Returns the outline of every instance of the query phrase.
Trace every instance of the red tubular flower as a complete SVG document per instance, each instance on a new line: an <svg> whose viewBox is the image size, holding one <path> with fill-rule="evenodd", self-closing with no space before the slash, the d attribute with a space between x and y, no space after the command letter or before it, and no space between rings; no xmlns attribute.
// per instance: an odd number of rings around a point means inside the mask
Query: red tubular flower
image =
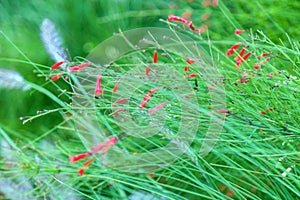
<svg viewBox="0 0 300 200"><path fill-rule="evenodd" d="M121 99L116 101L115 104L120 104L125 102L129 100L129 98L123 98Z"/></svg>
<svg viewBox="0 0 300 200"><path fill-rule="evenodd" d="M111 138L107 140L96 146L93 146L92 149L94 153L94 154L98 152L98 151L102 151L102 155L105 155L110 148L117 143L117 138L115 137L111 137Z"/></svg>
<svg viewBox="0 0 300 200"><path fill-rule="evenodd" d="M267 58L261 62L262 65L269 61L271 58L272 57L269 57Z"/></svg>
<svg viewBox="0 0 300 200"><path fill-rule="evenodd" d="M90 156L93 154L91 152L87 152L85 153L80 154L73 156L69 156L70 163L71 161L72 163L82 159L86 157Z"/></svg>
<svg viewBox="0 0 300 200"><path fill-rule="evenodd" d="M153 96L153 94L149 92L143 99L144 100L140 103L139 108L141 109L145 107L146 105L150 100Z"/></svg>
<svg viewBox="0 0 300 200"><path fill-rule="evenodd" d="M260 113L264 115L265 114L269 111L275 110L274 109L274 107L271 107L265 110L260 112Z"/></svg>
<svg viewBox="0 0 300 200"><path fill-rule="evenodd" d="M152 114L158 110L162 108L166 105L168 104L168 102L164 102L160 104L151 109L148 110L148 113L151 114Z"/></svg>
<svg viewBox="0 0 300 200"><path fill-rule="evenodd" d="M194 31L196 30L196 29L193 25L192 21L190 21L189 24L189 28Z"/></svg>
<svg viewBox="0 0 300 200"><path fill-rule="evenodd" d="M53 65L52 65L50 69L53 70L55 70L56 69L64 63L64 61L59 61L61 62L58 62Z"/></svg>
<svg viewBox="0 0 300 200"><path fill-rule="evenodd" d="M222 109L221 110L217 110L218 113L228 113L230 111Z"/></svg>
<svg viewBox="0 0 300 200"><path fill-rule="evenodd" d="M241 51L240 51L238 56L235 58L233 59L236 61L241 60L242 59L245 52L245 50L250 46L246 46L244 47L243 47Z"/></svg>
<svg viewBox="0 0 300 200"><path fill-rule="evenodd" d="M157 63L158 59L158 54L156 50L154 50L153 59L153 63Z"/></svg>
<svg viewBox="0 0 300 200"><path fill-rule="evenodd" d="M243 57L243 61L247 60L247 59L252 53L253 52L249 52Z"/></svg>
<svg viewBox="0 0 300 200"><path fill-rule="evenodd" d="M153 94L155 92L159 90L159 88L153 88L149 90L149 93Z"/></svg>
<svg viewBox="0 0 300 200"><path fill-rule="evenodd" d="M146 76L148 76L151 70L151 69L148 65L146 68L146 73L145 71Z"/></svg>
<svg viewBox="0 0 300 200"><path fill-rule="evenodd" d="M148 93L143 99L143 101L148 102L153 96L153 94L152 93Z"/></svg>
<svg viewBox="0 0 300 200"><path fill-rule="evenodd" d="M263 57L267 56L271 53L269 52L267 52L262 54L256 57L258 58L256 59L260 60L262 56Z"/></svg>
<svg viewBox="0 0 300 200"><path fill-rule="evenodd" d="M81 168L78 172L79 175L82 176L84 174L85 170L84 168Z"/></svg>
<svg viewBox="0 0 300 200"><path fill-rule="evenodd" d="M84 158L93 155L91 154L96 154L97 152L101 150L102 151L102 155L105 155L110 148L117 143L117 138L115 137L111 137L111 138L106 141L105 141L100 144L96 146L92 147L93 153L92 152L88 152L80 154L73 156L69 156L70 162L75 162ZM94 158L91 158L84 163L82 168L78 171L78 173L81 177L84 173L86 168L93 162Z"/></svg>
<svg viewBox="0 0 300 200"><path fill-rule="evenodd" d="M240 60L236 61L236 63L235 68L239 68L242 62L242 60Z"/></svg>
<svg viewBox="0 0 300 200"><path fill-rule="evenodd" d="M242 43L238 43L234 44L231 48L231 49L236 50L241 44Z"/></svg>
<svg viewBox="0 0 300 200"><path fill-rule="evenodd" d="M101 87L101 77L100 73L97 77L96 83L96 87L94 93L95 95L99 96L104 93L103 92L103 91Z"/></svg>
<svg viewBox="0 0 300 200"><path fill-rule="evenodd" d="M52 82L53 81L57 81L61 76L62 78L63 74L58 74L51 77Z"/></svg>
<svg viewBox="0 0 300 200"><path fill-rule="evenodd" d="M175 21L180 22L185 24L189 22L188 21L180 17L176 16L172 14L169 15L167 20L170 21Z"/></svg>
<svg viewBox="0 0 300 200"><path fill-rule="evenodd" d="M254 66L255 69L259 69L259 64L256 63Z"/></svg>
<svg viewBox="0 0 300 200"><path fill-rule="evenodd" d="M90 159L84 163L82 168L78 171L78 174L81 176L84 174L85 170L94 160L93 158L91 159Z"/></svg>
<svg viewBox="0 0 300 200"><path fill-rule="evenodd" d="M147 102L149 102L152 97L153 97L153 93L157 91L158 90L160 89L158 88L153 88L149 90L149 91L143 99L144 100L140 103L139 108L141 109L145 107Z"/></svg>
<svg viewBox="0 0 300 200"><path fill-rule="evenodd" d="M246 55L236 61L236 65L235 68L239 68L242 63L246 60L247 60L247 59L252 53L253 52L248 52Z"/></svg>
<svg viewBox="0 0 300 200"><path fill-rule="evenodd" d="M70 72L71 71L75 71L80 72L80 70L87 67L91 65L91 63L89 62L87 62L73 67L69 67Z"/></svg>
<svg viewBox="0 0 300 200"><path fill-rule="evenodd" d="M234 33L236 35L238 35L246 31L244 30L236 29Z"/></svg>
<svg viewBox="0 0 300 200"><path fill-rule="evenodd" d="M113 90L114 93L117 92L119 84L119 82L117 82L114 87Z"/></svg>
<svg viewBox="0 0 300 200"><path fill-rule="evenodd" d="M242 43L239 43L235 44L231 47L230 48L226 53L227 56L231 56L234 52L241 44Z"/></svg>
<svg viewBox="0 0 300 200"><path fill-rule="evenodd" d="M188 66L187 65L184 69L184 73L187 74L189 70L190 67Z"/></svg>
<svg viewBox="0 0 300 200"><path fill-rule="evenodd" d="M117 110L116 110L114 114L114 117L117 118L118 118L119 114L119 112L124 112L125 110L125 108L121 108Z"/></svg>
<svg viewBox="0 0 300 200"><path fill-rule="evenodd" d="M186 61L188 64L192 64L196 61L195 60L187 58L186 57Z"/></svg>
<svg viewBox="0 0 300 200"><path fill-rule="evenodd" d="M191 74L190 73L189 78L192 78L197 76L197 74Z"/></svg>
<svg viewBox="0 0 300 200"><path fill-rule="evenodd" d="M145 101L145 100L141 102L139 106L140 109L144 108L146 105L146 103L149 101Z"/></svg>
<svg viewBox="0 0 300 200"><path fill-rule="evenodd" d="M227 56L231 56L234 52L234 50L233 49L229 49L226 53Z"/></svg>

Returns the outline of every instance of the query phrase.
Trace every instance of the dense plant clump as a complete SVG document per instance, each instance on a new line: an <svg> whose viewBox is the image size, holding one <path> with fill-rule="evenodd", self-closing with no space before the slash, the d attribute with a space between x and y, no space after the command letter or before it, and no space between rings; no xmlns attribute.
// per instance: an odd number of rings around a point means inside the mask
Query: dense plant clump
<svg viewBox="0 0 300 200"><path fill-rule="evenodd" d="M3 119L0 123L0 199L134 199L300 199L299 162L299 109L299 79L300 45L296 38L298 33L284 23L280 24L277 19L282 8L278 5L267 5L261 2L243 4L238 1L229 2L214 0L188 1L158 1L148 6L137 2L81 2L74 6L74 12L68 11L54 15L46 14L39 17L32 13L27 25L20 23L19 30L24 30L24 35L12 34L6 27L12 28L8 22L4 23L5 13L0 14L2 45L9 49L0 60L1 64L15 69L0 69L0 87L3 97ZM31 6L52 12L42 4L33 3L15 6L7 2L2 3L7 10L20 9L20 16ZM137 33L133 38L129 29L137 29L143 26L158 26L167 31L156 35L156 29L149 29L141 39ZM287 19L298 18L297 1L286 3ZM30 70L22 73L19 66L27 66ZM110 36L116 41L98 41ZM34 47L22 46L25 39ZM35 21L35 27L30 30L30 20ZM124 51L124 44L128 45L131 51ZM107 49L96 48L98 43ZM58 4L63 7L67 7L64 2ZM116 43L117 48L107 45ZM251 16L251 21L243 22Z"/></svg>

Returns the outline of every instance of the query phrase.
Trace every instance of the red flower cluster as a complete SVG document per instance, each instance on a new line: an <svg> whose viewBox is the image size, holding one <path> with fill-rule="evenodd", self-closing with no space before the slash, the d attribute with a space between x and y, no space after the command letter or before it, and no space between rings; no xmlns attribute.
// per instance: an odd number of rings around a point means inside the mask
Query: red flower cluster
<svg viewBox="0 0 300 200"><path fill-rule="evenodd" d="M194 59L186 58L186 62L189 64L191 64L195 63L195 60ZM184 69L184 73L187 74L188 74L190 67L191 66L185 66ZM197 74L193 73L194 74L190 74L189 73L188 78L193 78L197 76ZM186 76L183 77L186 78Z"/></svg>
<svg viewBox="0 0 300 200"><path fill-rule="evenodd" d="M64 62L65 61L60 61L54 64L50 67L51 70L55 70L59 68ZM51 79L53 82L58 80L59 78L63 76L63 73L58 73L60 74L57 74L51 77Z"/></svg>
<svg viewBox="0 0 300 200"><path fill-rule="evenodd" d="M236 66L234 67L239 68L242 63L248 59L248 58L252 53L251 51L246 54L245 53L246 49L250 46L244 46L237 56L237 57L234 58L235 62L236 60ZM227 56L231 56L238 48L241 44L242 43L236 43L238 44L234 44L226 53Z"/></svg>
<svg viewBox="0 0 300 200"><path fill-rule="evenodd" d="M262 61L259 63L255 63L254 66L255 69L259 69L261 65L263 65L271 59L271 57L268 57L266 58ZM263 57L267 56L271 53L268 52L266 53L264 53L258 56L257 57L258 60L260 60L262 56Z"/></svg>
<svg viewBox="0 0 300 200"><path fill-rule="evenodd" d="M208 26L206 25L204 25L198 28L195 28L192 22L192 21L187 20L181 17L176 16L172 14L169 15L167 20L170 21L174 21L182 23L187 26L193 31L198 32L196 33L200 34L206 30L207 30Z"/></svg>
<svg viewBox="0 0 300 200"><path fill-rule="evenodd" d="M111 137L111 138L107 140L96 146L92 147L92 151L94 152L87 152L83 153L73 156L69 156L69 159L71 163L77 162L78 161L82 159L97 153L98 151L102 151L102 155L105 155L111 147L117 143L117 138L115 137ZM91 164L94 159L95 158L91 158L83 164L83 166L78 172L78 173L81 177L85 171L86 168Z"/></svg>
<svg viewBox="0 0 300 200"><path fill-rule="evenodd" d="M245 46L240 50L239 54L233 59L237 62L236 63L235 67L238 68L239 68L242 63L247 60L250 55L252 55L253 52L251 51L245 54L246 50L249 46ZM230 49L226 52L226 56L228 56L228 57L235 53L240 46L241 44L240 42L231 46ZM267 62L272 58L270 57L268 57L259 63L255 63L254 66L255 69L259 69L261 65L265 64ZM265 57L271 54L270 52L265 52L267 53L262 53L261 55L257 56L257 60L261 60L262 57ZM245 32L245 30L236 29L234 33L237 35L238 35Z"/></svg>
<svg viewBox="0 0 300 200"><path fill-rule="evenodd" d="M69 67L69 70L72 72L76 72L74 71L80 72L80 70L89 66L90 65L92 64L89 62L85 62L87 63L83 63L79 65L71 67ZM50 67L51 70L55 70L59 68L64 62L65 64L65 61L60 61L54 64ZM64 75L61 73L59 74L57 74L51 77L52 82L53 81L56 81L61 77Z"/></svg>

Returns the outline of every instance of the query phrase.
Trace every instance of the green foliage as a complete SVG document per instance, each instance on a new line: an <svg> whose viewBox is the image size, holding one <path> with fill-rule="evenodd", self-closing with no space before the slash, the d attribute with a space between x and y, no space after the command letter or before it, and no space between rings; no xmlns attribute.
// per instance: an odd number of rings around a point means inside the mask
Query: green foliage
<svg viewBox="0 0 300 200"><path fill-rule="evenodd" d="M21 197L9 191L16 190L26 198L73 199L127 199L131 195L141 191L150 193L158 199L294 199L300 198L299 166L299 131L299 81L300 45L296 39L300 37L297 24L300 9L298 1L219 1L219 7L204 7L201 1L140 1L136 0L88 1L51 0L47 2L32 0L23 2L1 1L0 8L0 39L0 67L14 69L22 74L32 87L29 91L1 88L0 111L0 190L6 198L16 199ZM206 50L219 70L226 94L226 102L229 116L225 117L224 129L212 151L203 158L198 154L206 131L208 118L213 110L210 106L209 91L210 85L206 85L199 79L197 91L198 105L191 105L203 115L187 117L200 120L197 135L190 148L172 164L148 174L142 173L127 173L111 168L115 164L105 165L105 156L97 156L81 178L76 172L83 163L69 164L68 156L91 150L86 136L94 139L92 133L82 133L74 122L78 110L97 109L98 125L101 129L101 141L115 134L120 140L118 147L131 152L151 152L152 148L164 146L169 136L164 139L164 132L149 138L136 138L119 132L118 121L112 118L114 114L107 106L111 91L115 84L111 77L124 74L138 61L142 65L152 59L152 50L145 53L142 58L134 53L112 64L111 70L107 70L103 82L107 84L105 94L98 99L92 99L96 107L77 107L71 104L71 99L78 87L76 74L71 75L68 80L59 79L56 83L49 80L49 67L54 63L46 52L40 38L39 28L43 18L49 18L54 22L74 62L80 62L96 45L117 32L148 26L167 28L169 24L164 20L172 13L179 16L191 10L190 18L195 26L209 25L209 29L200 36L181 23L171 22L177 30L191 37ZM149 118L143 118L138 105L148 89L157 86L149 84L142 88L135 88L128 105L132 112L132 118L139 119L138 124L149 125ZM241 41L243 46L249 46L247 52L252 52L251 57L236 70L234 58L239 51L230 57L224 55L230 46ZM175 132L179 129L178 123L181 113L179 103L175 100L173 105L164 107L170 114L164 125ZM153 100L147 104L146 110L165 101L171 101L175 95L167 90L159 90ZM178 58L176 54L172 54L170 59L161 56L159 62L165 63L166 69L173 58L180 67L186 66L186 60ZM269 51L271 59L258 69L254 69L254 64L261 62L257 56ZM242 35L234 35L235 28L247 30ZM206 22L200 17L207 12L210 16ZM23 117L26 123L23 125L19 117ZM195 82L190 80L190 85L194 88ZM184 76L183 70L179 69L180 76ZM5 184L9 190L3 191ZM84 120L79 126L85 126ZM123 166L128 163L116 163ZM94 82L88 86L94 87Z"/></svg>

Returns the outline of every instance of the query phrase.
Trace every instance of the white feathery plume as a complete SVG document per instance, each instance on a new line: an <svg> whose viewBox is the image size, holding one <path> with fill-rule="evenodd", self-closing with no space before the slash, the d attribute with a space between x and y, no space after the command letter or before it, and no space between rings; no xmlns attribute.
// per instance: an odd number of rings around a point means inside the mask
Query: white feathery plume
<svg viewBox="0 0 300 200"><path fill-rule="evenodd" d="M61 38L58 33L53 22L49 19L45 18L43 21L40 28L41 32L41 38L48 53L51 57L53 60L57 62L66 60L67 57L63 48L62 47L62 42Z"/></svg>
<svg viewBox="0 0 300 200"><path fill-rule="evenodd" d="M30 85L26 83L26 82L24 79L17 71L4 69L0 69L0 88L7 89L20 89L24 91L30 89Z"/></svg>

